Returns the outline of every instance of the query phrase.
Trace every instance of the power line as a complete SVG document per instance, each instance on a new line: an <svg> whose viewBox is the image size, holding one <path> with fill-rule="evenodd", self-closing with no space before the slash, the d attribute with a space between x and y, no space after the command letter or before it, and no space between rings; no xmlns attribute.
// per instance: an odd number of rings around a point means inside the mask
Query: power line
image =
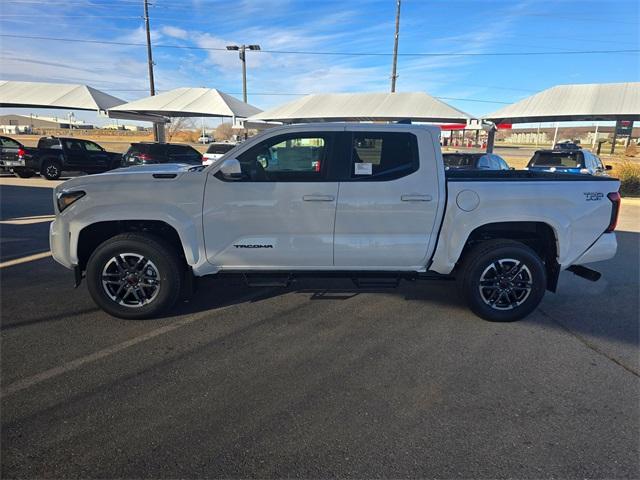
<svg viewBox="0 0 640 480"><path fill-rule="evenodd" d="M442 57L461 56L465 57L502 56L527 56L604 54L617 54L640 53L640 49L619 49L617 50L597 50L561 51L515 52L428 52L398 53L398 56L411 57ZM139 43L67 38L40 36L30 36L10 34L0 34L0 37L67 42L126 46L138 46L145 47L147 44ZM260 50L261 53L299 55L357 56L390 56L394 53L380 52L349 52L345 51L337 52L309 51L283 50L266 50ZM215 51L227 51L226 48L192 46L184 45L157 44L154 48L164 48Z"/></svg>

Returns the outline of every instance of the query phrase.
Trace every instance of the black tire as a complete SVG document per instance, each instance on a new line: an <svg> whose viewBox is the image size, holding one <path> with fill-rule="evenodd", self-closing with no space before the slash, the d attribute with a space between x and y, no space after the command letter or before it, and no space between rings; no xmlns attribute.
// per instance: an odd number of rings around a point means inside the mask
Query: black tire
<svg viewBox="0 0 640 480"><path fill-rule="evenodd" d="M35 172L31 170L18 169L14 169L13 171L14 175L20 178L30 178L34 176Z"/></svg>
<svg viewBox="0 0 640 480"><path fill-rule="evenodd" d="M87 263L86 276L89 293L96 304L109 314L123 319L139 319L155 317L168 310L174 305L180 295L184 273L184 263L174 249L158 237L148 234L128 233L113 237L98 246ZM140 270L136 266L136 255L148 261ZM157 285L157 293L153 286L142 286L148 284ZM130 294L119 288L132 289ZM103 279L108 281L107 285L103 284ZM139 302L142 296L145 302Z"/></svg>
<svg viewBox="0 0 640 480"><path fill-rule="evenodd" d="M500 322L509 322L521 319L531 313L541 302L546 290L546 273L544 265L537 253L527 246L519 242L510 240L490 240L475 247L465 255L458 277L458 282L463 296L474 313L485 320Z"/></svg>
<svg viewBox="0 0 640 480"><path fill-rule="evenodd" d="M47 159L42 162L40 170L41 176L48 180L55 180L59 179L62 173L62 166L58 160L51 159Z"/></svg>

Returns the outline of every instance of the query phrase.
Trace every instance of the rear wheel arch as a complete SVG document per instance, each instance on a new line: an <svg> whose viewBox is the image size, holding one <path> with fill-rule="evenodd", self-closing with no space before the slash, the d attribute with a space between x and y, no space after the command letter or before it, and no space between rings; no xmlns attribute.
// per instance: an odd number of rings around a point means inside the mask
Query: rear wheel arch
<svg viewBox="0 0 640 480"><path fill-rule="evenodd" d="M531 248L542 260L545 266L548 290L555 292L560 271L558 260L559 251L556 230L546 222L524 221L516 221L514 222L496 222L483 225L473 230L468 236L456 266L456 270L459 270L465 259L476 246L484 242L495 240L510 240L519 242Z"/></svg>

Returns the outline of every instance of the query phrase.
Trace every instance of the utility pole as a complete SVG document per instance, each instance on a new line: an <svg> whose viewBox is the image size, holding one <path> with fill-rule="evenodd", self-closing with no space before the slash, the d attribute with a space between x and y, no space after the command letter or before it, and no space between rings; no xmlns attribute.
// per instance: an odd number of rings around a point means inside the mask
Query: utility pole
<svg viewBox="0 0 640 480"><path fill-rule="evenodd" d="M396 87L397 71L397 56L398 52L399 32L400 13L401 7L401 0L396 0L397 8L396 14L395 29L394 48L393 55L393 59L391 81L391 93L395 92Z"/></svg>
<svg viewBox="0 0 640 480"><path fill-rule="evenodd" d="M152 51L151 44L150 27L148 11L148 0L143 0L144 8L144 18L146 34L148 63L149 81L150 96L155 96L155 90L153 66ZM164 126L154 122L153 124L154 136L154 140L157 142L163 140Z"/></svg>
<svg viewBox="0 0 640 480"><path fill-rule="evenodd" d="M247 90L246 67L246 50L259 50L261 49L260 45L247 45L243 44L241 45L232 45L226 46L226 50L234 50L239 52L239 57L241 61L242 65L242 72L243 94L243 99L244 103L247 103Z"/></svg>

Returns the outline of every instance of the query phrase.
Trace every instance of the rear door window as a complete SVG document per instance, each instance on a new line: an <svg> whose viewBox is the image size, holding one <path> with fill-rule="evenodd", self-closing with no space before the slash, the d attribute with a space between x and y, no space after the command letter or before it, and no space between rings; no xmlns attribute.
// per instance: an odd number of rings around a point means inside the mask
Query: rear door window
<svg viewBox="0 0 640 480"><path fill-rule="evenodd" d="M90 152L100 152L104 150L100 147L100 146L93 142L87 141L82 142L82 143L85 149Z"/></svg>
<svg viewBox="0 0 640 480"><path fill-rule="evenodd" d="M404 177L418 170L419 164L417 142L415 135L405 132L354 132L352 136L351 149L351 168L350 179L354 181L385 181Z"/></svg>
<svg viewBox="0 0 640 480"><path fill-rule="evenodd" d="M70 151L77 153L80 153L84 151L84 149L81 142L80 142L76 140L69 139L65 139L64 142L65 148Z"/></svg>

